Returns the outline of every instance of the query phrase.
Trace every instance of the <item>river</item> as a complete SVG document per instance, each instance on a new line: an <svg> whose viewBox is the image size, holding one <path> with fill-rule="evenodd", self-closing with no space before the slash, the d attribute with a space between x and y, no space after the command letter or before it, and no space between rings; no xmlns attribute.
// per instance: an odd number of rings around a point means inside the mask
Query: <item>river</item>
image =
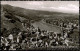
<svg viewBox="0 0 80 51"><path fill-rule="evenodd" d="M40 21L32 23L33 26L37 28L38 27L42 30L46 30L50 31L57 32L61 33L60 27L58 27L55 25L51 25L47 23L46 24L43 20L41 21Z"/></svg>

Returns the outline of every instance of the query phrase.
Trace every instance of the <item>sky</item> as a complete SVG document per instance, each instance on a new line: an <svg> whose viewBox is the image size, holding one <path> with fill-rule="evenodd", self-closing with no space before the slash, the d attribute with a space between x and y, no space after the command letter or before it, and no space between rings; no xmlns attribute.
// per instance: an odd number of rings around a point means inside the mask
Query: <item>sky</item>
<svg viewBox="0 0 80 51"><path fill-rule="evenodd" d="M40 10L50 11L54 11L66 13L79 13L79 1L1 1L1 4L8 4L14 6L21 7L27 9Z"/></svg>

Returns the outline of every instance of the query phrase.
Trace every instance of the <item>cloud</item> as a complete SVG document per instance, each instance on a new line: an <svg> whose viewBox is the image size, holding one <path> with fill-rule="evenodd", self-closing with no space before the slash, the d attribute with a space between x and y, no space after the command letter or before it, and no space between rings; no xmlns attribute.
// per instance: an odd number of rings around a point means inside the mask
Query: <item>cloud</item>
<svg viewBox="0 0 80 51"><path fill-rule="evenodd" d="M43 5L43 2L29 2L26 4L30 5L34 5L35 7L35 5L39 6Z"/></svg>
<svg viewBox="0 0 80 51"><path fill-rule="evenodd" d="M68 6L62 6L58 7L59 10L67 12L71 12L74 13L72 12L77 13L79 12L79 6L74 5L70 4L66 5Z"/></svg>
<svg viewBox="0 0 80 51"><path fill-rule="evenodd" d="M69 4L68 7L70 7L74 9L79 9L79 6L73 5L74 4Z"/></svg>
<svg viewBox="0 0 80 51"><path fill-rule="evenodd" d="M71 4L67 4L69 5L64 6L66 5L62 5L57 7L50 7L50 9L51 9L62 12L73 13L79 13L79 6L78 6Z"/></svg>

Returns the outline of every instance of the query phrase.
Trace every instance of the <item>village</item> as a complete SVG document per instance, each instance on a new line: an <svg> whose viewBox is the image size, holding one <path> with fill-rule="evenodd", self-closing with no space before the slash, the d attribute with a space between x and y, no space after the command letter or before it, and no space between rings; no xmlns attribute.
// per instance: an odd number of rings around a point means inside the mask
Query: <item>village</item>
<svg viewBox="0 0 80 51"><path fill-rule="evenodd" d="M75 46L70 44L77 44L78 46L77 42L73 42L75 41L71 38L70 39L70 34L72 34L76 28L78 30L79 29L79 25L71 23L66 24L66 25L63 23L61 23L59 27L60 27L62 32L61 33L57 32L49 31L45 30L41 30L38 26L36 29L33 25L28 24L28 25L24 22L22 22L22 25L25 30L16 32L17 31L13 31L11 32L6 36L1 36L1 48L4 50L14 50L15 49L16 50L21 49L36 48L41 48L39 47L44 48L48 47L47 48L49 47L62 46Z"/></svg>

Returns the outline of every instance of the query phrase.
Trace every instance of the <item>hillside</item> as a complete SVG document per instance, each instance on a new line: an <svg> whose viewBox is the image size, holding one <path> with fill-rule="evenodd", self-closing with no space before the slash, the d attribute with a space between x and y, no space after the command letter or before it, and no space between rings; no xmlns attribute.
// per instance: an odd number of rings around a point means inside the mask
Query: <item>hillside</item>
<svg viewBox="0 0 80 51"><path fill-rule="evenodd" d="M17 29L23 30L23 28L21 22L25 20L28 20L36 22L46 18L56 18L60 19L58 18L64 19L64 17L69 17L78 18L78 15L65 13L55 12L44 11L38 10L34 10L26 9L22 8L9 5L1 5L1 26L2 30L0 31L4 31L3 28L6 28L8 30L12 30L14 28L19 28ZM46 15L47 15L47 16L46 17Z"/></svg>

